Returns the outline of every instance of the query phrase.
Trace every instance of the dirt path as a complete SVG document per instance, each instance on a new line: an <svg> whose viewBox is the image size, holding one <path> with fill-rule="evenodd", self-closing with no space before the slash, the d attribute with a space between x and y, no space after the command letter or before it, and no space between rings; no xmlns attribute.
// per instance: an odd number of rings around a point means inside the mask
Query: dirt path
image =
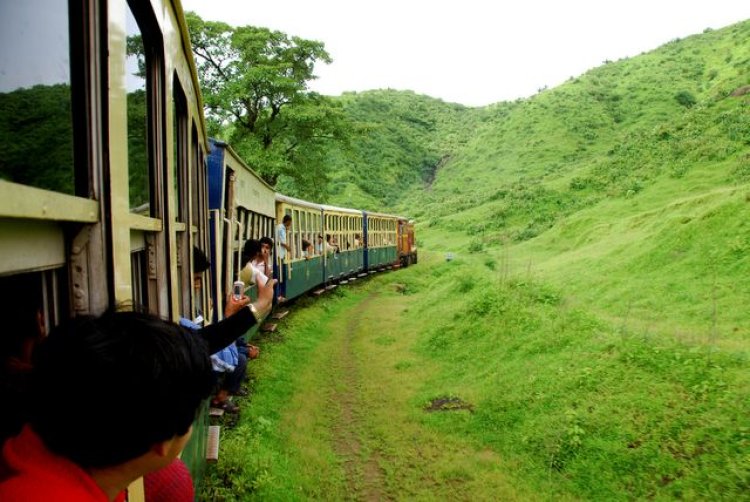
<svg viewBox="0 0 750 502"><path fill-rule="evenodd" d="M333 426L333 435L334 451L343 458L349 492L358 500L374 501L379 500L390 500L382 490L384 475L378 463L378 455L370 453L365 459L362 454L362 442L359 436L363 431L361 415L365 410L359 394L361 382L361 369L352 346L353 341L358 335L362 317L379 293L373 292L351 312L346 323L338 358L341 371L340 382L332 398L340 407L340 413Z"/></svg>

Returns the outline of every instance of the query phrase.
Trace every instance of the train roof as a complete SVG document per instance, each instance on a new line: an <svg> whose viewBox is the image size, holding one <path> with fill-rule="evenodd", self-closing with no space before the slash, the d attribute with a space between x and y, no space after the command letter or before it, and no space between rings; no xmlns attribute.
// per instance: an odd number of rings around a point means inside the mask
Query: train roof
<svg viewBox="0 0 750 502"><path fill-rule="evenodd" d="M276 192L275 197L277 202L284 202L289 204L303 206L320 210L322 210L323 206L317 203L310 202L302 199L299 199L281 194L281 193Z"/></svg>
<svg viewBox="0 0 750 502"><path fill-rule="evenodd" d="M363 210L354 209L350 208L346 208L335 206L322 204L321 206L324 211L331 211L355 214L361 215Z"/></svg>
<svg viewBox="0 0 750 502"><path fill-rule="evenodd" d="M364 213L368 216L372 216L384 218L389 218L403 220L408 220L408 218L402 217L397 215L382 213L371 211L364 211Z"/></svg>
<svg viewBox="0 0 750 502"><path fill-rule="evenodd" d="M195 93L197 101L197 110L204 110L204 104L200 82L198 77L197 68L193 54L188 26L181 0L173 0L172 3L179 28L182 45L182 51L189 65L193 89ZM203 144L210 148L208 135L204 113L198 113L198 118L201 128Z"/></svg>

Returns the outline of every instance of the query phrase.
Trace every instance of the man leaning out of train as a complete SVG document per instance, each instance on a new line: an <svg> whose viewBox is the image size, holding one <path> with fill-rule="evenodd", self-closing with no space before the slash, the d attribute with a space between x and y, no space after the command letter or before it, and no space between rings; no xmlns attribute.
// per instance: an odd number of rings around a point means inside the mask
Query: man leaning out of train
<svg viewBox="0 0 750 502"><path fill-rule="evenodd" d="M31 387L34 398L27 423L19 434L4 443L0 468L0 501L52 500L57 501L124 501L126 487L133 481L172 462L189 439L198 406L210 393L212 384L211 365L204 339L179 326L145 314L130 312L109 312L100 317L79 317L57 327L42 343L37 352Z"/></svg>

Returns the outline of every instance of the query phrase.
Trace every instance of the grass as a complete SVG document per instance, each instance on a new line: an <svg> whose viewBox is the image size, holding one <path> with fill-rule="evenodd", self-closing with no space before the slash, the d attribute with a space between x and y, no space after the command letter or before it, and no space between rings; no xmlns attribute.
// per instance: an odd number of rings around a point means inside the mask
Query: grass
<svg viewBox="0 0 750 502"><path fill-rule="evenodd" d="M747 352L662 337L598 317L570 301L564 291L524 272L510 275L500 267L490 274L481 256L460 257L447 263L438 254L426 254L420 266L377 278L294 313L283 329L284 342L268 342L255 373L257 380L252 401L243 407L242 423L223 440L221 462L213 469L207 498L214 500L272 499L285 500L385 497L413 500L458 499L556 499L626 500L635 498L742 499L750 486L750 376ZM430 402L449 396L470 404L472 411L426 412ZM220 490L215 484L229 480L231 486Z"/></svg>

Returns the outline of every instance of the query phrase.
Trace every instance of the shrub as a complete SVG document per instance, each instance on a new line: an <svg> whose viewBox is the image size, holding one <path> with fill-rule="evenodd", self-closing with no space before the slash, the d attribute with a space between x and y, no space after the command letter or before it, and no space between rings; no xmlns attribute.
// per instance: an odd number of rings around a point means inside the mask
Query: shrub
<svg viewBox="0 0 750 502"><path fill-rule="evenodd" d="M682 90L675 94L674 99L681 105L687 108L694 106L697 102L697 100L693 94L686 90Z"/></svg>
<svg viewBox="0 0 750 502"><path fill-rule="evenodd" d="M475 253L480 252L484 249L484 245L481 240L477 239L473 239L470 243L468 249L469 253Z"/></svg>

